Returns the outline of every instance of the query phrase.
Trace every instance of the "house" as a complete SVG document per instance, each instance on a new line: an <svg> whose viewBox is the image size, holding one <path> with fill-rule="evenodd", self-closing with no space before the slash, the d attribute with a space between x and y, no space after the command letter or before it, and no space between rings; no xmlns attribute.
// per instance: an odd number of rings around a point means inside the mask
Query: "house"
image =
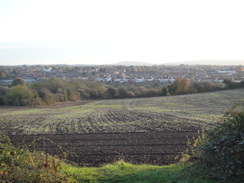
<svg viewBox="0 0 244 183"><path fill-rule="evenodd" d="M43 69L43 72L51 72L52 68L46 68L48 69Z"/></svg>
<svg viewBox="0 0 244 183"><path fill-rule="evenodd" d="M142 77L138 77L140 78L135 78L135 82L139 83L140 82L145 82L145 79Z"/></svg>

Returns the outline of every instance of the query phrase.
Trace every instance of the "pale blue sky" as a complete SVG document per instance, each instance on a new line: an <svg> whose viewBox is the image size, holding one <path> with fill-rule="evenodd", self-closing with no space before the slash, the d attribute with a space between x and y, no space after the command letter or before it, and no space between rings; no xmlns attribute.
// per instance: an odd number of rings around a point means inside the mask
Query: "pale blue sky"
<svg viewBox="0 0 244 183"><path fill-rule="evenodd" d="M17 64L105 64L123 61L139 61L153 63L162 63L185 61L225 59L244 59L244 30L243 21L244 13L243 9L244 5L244 1L239 0L184 0L160 1L152 0L145 1L141 0L125 0L121 1L117 0L65 0L0 0L0 65Z"/></svg>

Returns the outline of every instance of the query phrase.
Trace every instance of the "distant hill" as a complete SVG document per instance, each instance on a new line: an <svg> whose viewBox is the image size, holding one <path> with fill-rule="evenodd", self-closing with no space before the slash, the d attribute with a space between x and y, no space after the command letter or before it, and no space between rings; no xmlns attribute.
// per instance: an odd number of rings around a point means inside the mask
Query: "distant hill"
<svg viewBox="0 0 244 183"><path fill-rule="evenodd" d="M178 65L182 64L193 65L244 65L244 60L197 60L195 61L190 61L174 62L170 62L162 64L163 65ZM158 63L157 65L159 65Z"/></svg>
<svg viewBox="0 0 244 183"><path fill-rule="evenodd" d="M244 60L198 60L194 61L187 61L171 62L157 63L153 63L153 60L152 63L143 62L135 61L126 61L118 62L110 65L121 65L128 66L132 65L137 66L144 66L161 65L179 65L183 64L188 65L244 65Z"/></svg>
<svg viewBox="0 0 244 183"><path fill-rule="evenodd" d="M123 62L119 62L111 65L118 65L131 66L131 65L138 66L149 66L154 65L146 62L132 61L121 61Z"/></svg>

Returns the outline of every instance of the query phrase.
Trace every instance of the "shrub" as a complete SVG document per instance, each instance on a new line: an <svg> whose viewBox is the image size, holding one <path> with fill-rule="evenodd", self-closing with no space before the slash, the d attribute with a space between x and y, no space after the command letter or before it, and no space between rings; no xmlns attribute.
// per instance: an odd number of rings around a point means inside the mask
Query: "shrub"
<svg viewBox="0 0 244 183"><path fill-rule="evenodd" d="M117 89L113 87L108 87L106 92L107 94L107 98L116 98L117 96Z"/></svg>
<svg viewBox="0 0 244 183"><path fill-rule="evenodd" d="M0 87L0 105L4 105L5 104L4 101L4 97L9 89L8 87L4 86L5 87L1 86Z"/></svg>
<svg viewBox="0 0 244 183"><path fill-rule="evenodd" d="M71 182L71 180L63 170L62 167L62 161L57 158L49 156L45 153L37 152L32 153L27 150L22 149L14 147L9 141L9 139L0 134L0 182Z"/></svg>
<svg viewBox="0 0 244 183"><path fill-rule="evenodd" d="M50 104L54 103L54 100L53 93L49 92L51 91L46 88L44 88L40 90L39 89L38 93L40 97L46 104Z"/></svg>
<svg viewBox="0 0 244 183"><path fill-rule="evenodd" d="M11 87L7 92L5 96L5 103L11 105L17 105L22 106L33 105L33 99L35 96L33 92L34 91L32 91L24 85L16 85L18 86Z"/></svg>
<svg viewBox="0 0 244 183"><path fill-rule="evenodd" d="M21 85L25 85L25 81L21 78L15 78L12 83L11 85L13 86L11 87Z"/></svg>
<svg viewBox="0 0 244 183"><path fill-rule="evenodd" d="M225 114L221 123L215 128L211 131L207 133L207 137L201 140L197 147L196 152L197 157L200 158L200 167L209 177L224 181L239 182L243 181L244 173L244 113L243 109L240 111L232 109L231 111Z"/></svg>

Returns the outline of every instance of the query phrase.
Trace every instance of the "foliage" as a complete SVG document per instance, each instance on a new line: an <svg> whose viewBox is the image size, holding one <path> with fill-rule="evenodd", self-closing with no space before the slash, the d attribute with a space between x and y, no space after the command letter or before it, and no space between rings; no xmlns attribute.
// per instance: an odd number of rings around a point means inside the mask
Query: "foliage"
<svg viewBox="0 0 244 183"><path fill-rule="evenodd" d="M143 165L132 165L121 160L120 161L97 168L93 167L77 167L66 164L58 158L47 155L46 153L33 151L33 153L27 150L14 147L6 136L1 135L0 148L0 182L41 182L79 182L146 182L163 182L167 183L172 182L186 183L190 181L194 183L200 182L205 183L215 183L212 180L201 177L193 181L188 177L184 176L183 172L189 165L179 164L167 166Z"/></svg>
<svg viewBox="0 0 244 183"><path fill-rule="evenodd" d="M108 87L107 92L108 99L109 98L116 98L118 94L116 88L112 87Z"/></svg>
<svg viewBox="0 0 244 183"><path fill-rule="evenodd" d="M194 82L190 87L190 92L193 93L209 92L214 91L222 90L224 88L222 83L218 83L204 82Z"/></svg>
<svg viewBox="0 0 244 183"><path fill-rule="evenodd" d="M53 79L43 80L39 81L34 83L29 87L34 90L38 95L43 102L48 105L51 104L58 102L74 101L79 100L80 100L80 95L78 92L79 87L79 83L77 83L77 80L75 80L71 82L70 83L65 80L60 79L56 78L51 78Z"/></svg>
<svg viewBox="0 0 244 183"><path fill-rule="evenodd" d="M5 71L0 70L0 79L6 79L7 77L7 75Z"/></svg>
<svg viewBox="0 0 244 183"><path fill-rule="evenodd" d="M8 105L13 105L22 106L31 105L33 104L34 94L29 88L24 85L16 85L18 86L11 87L7 92L5 96L5 103Z"/></svg>
<svg viewBox="0 0 244 183"><path fill-rule="evenodd" d="M118 92L118 93L121 99L122 98L127 98L128 96L128 92L126 88L124 87L119 87Z"/></svg>
<svg viewBox="0 0 244 183"><path fill-rule="evenodd" d="M34 82L30 85L26 86L23 79L17 78L13 81L12 86L24 85L31 91L35 93L34 102L33 100L34 105L40 105L45 104L47 105L59 102L73 101L77 101L87 99L104 99L127 98L131 98L152 97L159 96L178 95L192 93L197 93L214 91L226 89L243 88L244 86L244 81L238 83L234 83L228 80L224 81L225 85L221 83L197 82L191 82L186 78L177 78L171 85L165 86L159 83L150 84L146 83L140 84L142 83L107 83L108 85L102 82L86 81L77 78L68 81L68 80L57 78L45 79L38 81ZM6 97L6 91L3 95L0 90L0 104L3 104ZM11 105L21 105L14 102L8 102L4 104ZM33 105L31 103L23 105Z"/></svg>
<svg viewBox="0 0 244 183"><path fill-rule="evenodd" d="M243 88L244 88L244 81L242 81L239 83L234 82L231 80L225 79L223 82L226 86L228 89Z"/></svg>
<svg viewBox="0 0 244 183"><path fill-rule="evenodd" d="M54 103L53 94L50 92L51 91L46 88L42 88L44 89L40 89L38 92L39 97L46 103L44 104L50 104Z"/></svg>
<svg viewBox="0 0 244 183"><path fill-rule="evenodd" d="M21 85L25 85L25 81L21 78L15 78L12 83L11 85L12 87L15 86Z"/></svg>
<svg viewBox="0 0 244 183"><path fill-rule="evenodd" d="M169 95L168 88L169 87L163 87L161 93L162 91L162 96L166 96Z"/></svg>
<svg viewBox="0 0 244 183"><path fill-rule="evenodd" d="M9 89L7 86L0 86L0 96L2 96L6 95L6 94Z"/></svg>
<svg viewBox="0 0 244 183"><path fill-rule="evenodd" d="M4 97L9 89L7 86L0 86L0 105L4 105Z"/></svg>
<svg viewBox="0 0 244 183"><path fill-rule="evenodd" d="M165 86L163 87L161 92L162 94L162 96L172 95L176 95L197 93L210 92L215 91L219 91L224 89L228 89L243 88L244 86L242 82L238 84L233 84L236 86L234 87L224 87L226 86L222 83L204 82L191 82L188 80L184 78L177 78L171 85Z"/></svg>
<svg viewBox="0 0 244 183"><path fill-rule="evenodd" d="M202 139L198 144L196 151L196 156L200 158L199 162L200 168L209 176L221 180L235 182L242 182L244 175L244 110L240 111L232 109L232 110L224 115L223 120L218 126L207 134L207 137Z"/></svg>
<svg viewBox="0 0 244 183"><path fill-rule="evenodd" d="M127 163L121 160L112 164L108 164L98 168L92 167L77 167L69 165L65 163L57 157L50 156L43 152L36 152L38 151L30 152L29 150L17 148L12 145L7 137L1 134L0 143L0 182L76 182L146 182L163 182L167 183L172 182L186 183L190 181L194 183L200 182L205 183L213 183L216 181L202 177L192 180L188 176L184 176L184 171L189 165L180 164L164 166L146 165L135 165Z"/></svg>
<svg viewBox="0 0 244 183"><path fill-rule="evenodd" d="M44 88L48 89L49 91L53 93L57 93L58 89L60 88L64 89L66 84L68 83L64 82L66 81L58 78L57 78L50 78L52 79L44 80L46 79L42 80L36 82L31 85L31 88L39 91L40 90Z"/></svg>
<svg viewBox="0 0 244 183"><path fill-rule="evenodd" d="M1 162L0 171L0 182L71 182L71 180L63 170L62 166L63 162L57 158L48 155L44 153L38 152L34 152L32 153L27 150L25 150L12 146L7 137L1 135L0 148L0 164Z"/></svg>
<svg viewBox="0 0 244 183"><path fill-rule="evenodd" d="M190 84L189 80L185 78L176 78L176 79L173 83L173 84L169 86L169 92L173 95L184 94L188 92Z"/></svg>

